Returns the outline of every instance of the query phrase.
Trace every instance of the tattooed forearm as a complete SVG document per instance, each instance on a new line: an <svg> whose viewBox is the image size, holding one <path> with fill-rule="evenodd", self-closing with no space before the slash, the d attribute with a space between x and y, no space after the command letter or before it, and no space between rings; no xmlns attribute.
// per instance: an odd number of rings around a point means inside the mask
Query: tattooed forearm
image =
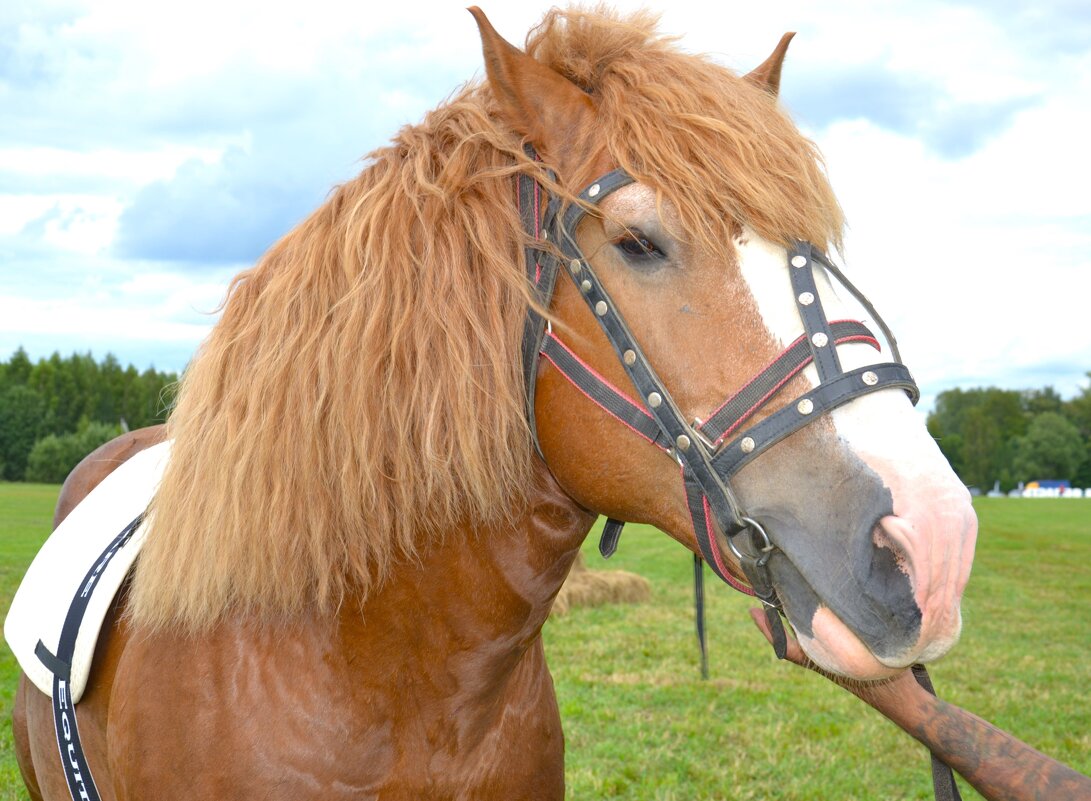
<svg viewBox="0 0 1091 801"><path fill-rule="evenodd" d="M908 731L964 777L986 798L1000 800L1091 799L1091 779L1052 759L984 720L956 706L937 700L933 714Z"/></svg>
<svg viewBox="0 0 1091 801"><path fill-rule="evenodd" d="M958 707L935 698L908 681L899 681L885 685L850 689L917 739L962 776L989 801L1037 801L1045 799L1065 799L1069 801L1091 801L1091 779L1045 755L984 720Z"/></svg>
<svg viewBox="0 0 1091 801"><path fill-rule="evenodd" d="M941 701L921 687L908 670L888 680L870 683L860 683L825 673L807 658L793 637L788 641L787 660L818 672L866 702L921 742L943 761L960 774L989 801L1036 801L1043 799L1070 801L1091 801L1091 779L1041 753L984 720L954 705ZM761 610L751 609L751 617L771 642L771 635Z"/></svg>

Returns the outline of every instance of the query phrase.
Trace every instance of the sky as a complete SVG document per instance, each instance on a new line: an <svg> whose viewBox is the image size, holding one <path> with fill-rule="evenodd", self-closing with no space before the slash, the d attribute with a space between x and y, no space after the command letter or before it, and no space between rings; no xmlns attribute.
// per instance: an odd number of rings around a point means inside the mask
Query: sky
<svg viewBox="0 0 1091 801"><path fill-rule="evenodd" d="M114 0L4 0L0 5L0 360L22 345L33 358L77 351L165 370L181 370L212 325L229 280L322 202L333 185L351 178L365 166L364 156L483 71L476 27L462 4L449 2L362 3ZM661 30L680 37L680 45L743 73L763 61L784 31L797 31L784 68L781 101L803 131L818 143L850 224L843 263L891 324L929 407L937 393L953 387L1055 388L1067 398L1086 385L1091 357L1091 8L1086 0L930 2L804 1L714 4L674 0L669 3L613 3L622 10L643 5L663 12ZM547 7L544 3L479 1L500 32L518 45Z"/></svg>

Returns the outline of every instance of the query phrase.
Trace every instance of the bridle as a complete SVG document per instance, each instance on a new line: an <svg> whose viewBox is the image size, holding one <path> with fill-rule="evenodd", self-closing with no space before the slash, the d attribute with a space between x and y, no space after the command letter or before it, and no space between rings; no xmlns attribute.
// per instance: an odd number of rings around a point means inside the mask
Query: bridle
<svg viewBox="0 0 1091 801"><path fill-rule="evenodd" d="M540 454L534 415L535 383L543 356L582 393L633 432L660 448L678 462L697 543L705 562L726 583L761 600L773 631L778 656L783 656L784 634L777 610L781 609L767 566L776 547L760 523L746 514L729 484L733 475L776 443L835 408L865 394L893 387L903 388L915 404L920 394L911 374L901 361L893 335L864 295L819 250L807 243L795 241L787 256L792 288L804 331L797 340L703 421L687 420L656 373L574 236L579 222L607 196L636 180L623 170L616 169L598 178L578 195L579 202L566 205L532 177L521 173L518 188L520 210L526 232L534 244L526 248L526 272L540 306L548 308L560 271L570 277L605 334L641 399L635 400L603 378L563 342L543 316L531 308L524 329L523 360L530 424ZM852 340L880 347L876 338L861 322L827 320L815 281L815 266L833 276L862 304L879 326L893 350L894 360L846 371L841 366L835 346ZM778 394L789 380L813 362L820 384L754 425L743 425ZM715 535L717 526L741 566L750 586L731 575ZM599 548L606 557L615 550L624 522L609 519ZM527 156L537 159L532 147L527 146Z"/></svg>
<svg viewBox="0 0 1091 801"><path fill-rule="evenodd" d="M536 450L541 456L534 411L536 381L542 357L546 359L585 396L632 431L673 457L680 467L695 535L703 559L721 580L762 602L777 658L785 658L787 640L781 619L782 610L767 564L778 549L760 523L745 514L728 481L741 468L781 440L839 406L864 395L892 387L902 388L916 405L920 392L907 367L902 363L895 338L872 304L819 249L806 242L795 242L787 252L788 270L804 333L705 420L687 421L652 367L574 236L579 222L611 193L636 181L625 170L614 169L594 181L578 195L578 203L566 205L531 176L520 172L517 189L520 216L530 243L525 250L526 274L539 308L548 309L560 271L568 274L605 334L641 399L635 400L601 376L559 338L546 318L530 307L524 327L522 354L528 418ZM841 366L835 346L851 341L866 342L879 349L879 342L863 324L852 320L828 321L815 282L815 266L837 280L862 305L881 330L892 351L893 360L847 371ZM799 372L813 362L820 384L748 428L741 428ZM931 754L932 784L937 801L957 801L961 798L949 766ZM695 572L698 635L705 672L702 561L697 557ZM610 518L605 525L598 549L605 558L615 552L624 522ZM749 583L749 587L730 574L716 539L714 525L720 529ZM911 666L916 682L935 695L924 665ZM539 158L529 143L524 150L531 161ZM544 167L549 179L556 184L556 174Z"/></svg>

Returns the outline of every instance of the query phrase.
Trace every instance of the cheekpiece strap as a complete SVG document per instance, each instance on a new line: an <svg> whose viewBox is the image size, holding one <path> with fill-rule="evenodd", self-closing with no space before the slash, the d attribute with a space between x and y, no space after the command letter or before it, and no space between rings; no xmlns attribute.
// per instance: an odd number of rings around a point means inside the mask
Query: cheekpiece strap
<svg viewBox="0 0 1091 801"><path fill-rule="evenodd" d="M555 288L557 273L557 260L546 250L538 245L543 239L543 217L546 211L548 195L535 178L524 172L518 175L516 194L519 212L527 242L524 251L526 276L535 298L542 307L548 307ZM535 416L535 394L541 344L546 331L546 320L531 306L527 311L522 340L522 363L526 402L526 413L536 451L541 455ZM540 161L533 145L526 143L523 150L532 161Z"/></svg>
<svg viewBox="0 0 1091 801"><path fill-rule="evenodd" d="M754 591L731 573L717 541L713 520L713 513L709 499L694 476L683 467L682 476L689 511L698 547L705 561L716 575L720 579L742 593L753 596Z"/></svg>

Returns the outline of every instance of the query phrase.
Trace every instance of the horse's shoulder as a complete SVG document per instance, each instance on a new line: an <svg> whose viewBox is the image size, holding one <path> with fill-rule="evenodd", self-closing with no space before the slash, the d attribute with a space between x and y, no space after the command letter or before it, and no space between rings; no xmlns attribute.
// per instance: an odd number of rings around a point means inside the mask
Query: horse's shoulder
<svg viewBox="0 0 1091 801"><path fill-rule="evenodd" d="M165 436L165 428L162 424L127 432L104 444L88 455L73 469L64 482L56 505L53 523L55 528L65 519L74 507L104 479L120 465L136 454L162 441Z"/></svg>

